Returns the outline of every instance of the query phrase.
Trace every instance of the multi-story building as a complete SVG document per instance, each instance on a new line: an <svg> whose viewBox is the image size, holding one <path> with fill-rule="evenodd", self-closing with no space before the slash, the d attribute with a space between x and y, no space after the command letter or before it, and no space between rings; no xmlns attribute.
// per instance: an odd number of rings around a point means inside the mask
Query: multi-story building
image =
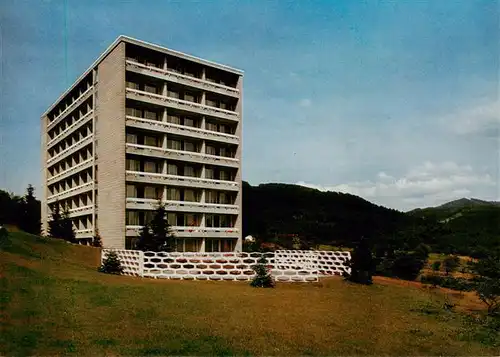
<svg viewBox="0 0 500 357"><path fill-rule="evenodd" d="M150 219L160 199L166 206L168 219L176 238L178 251L240 251L242 224L241 138L242 126L242 71L121 35L91 66L41 117L43 184L42 221L45 232L54 206L67 207L79 240L87 244L98 232L105 248L133 248L141 227Z"/></svg>

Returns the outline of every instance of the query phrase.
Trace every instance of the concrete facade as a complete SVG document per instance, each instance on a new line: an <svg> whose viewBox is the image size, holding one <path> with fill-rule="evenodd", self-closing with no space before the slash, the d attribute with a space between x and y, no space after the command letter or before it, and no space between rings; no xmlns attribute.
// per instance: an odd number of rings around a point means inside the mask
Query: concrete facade
<svg viewBox="0 0 500 357"><path fill-rule="evenodd" d="M88 244L98 232L105 248L132 249L142 226L150 220L155 208L160 201L165 204L179 251L241 251L242 244L241 189L241 154L243 73L238 70L127 37L120 36L91 66L41 117L42 137L42 177L43 183L42 222L45 233L52 208L56 205L68 207L79 241Z"/></svg>

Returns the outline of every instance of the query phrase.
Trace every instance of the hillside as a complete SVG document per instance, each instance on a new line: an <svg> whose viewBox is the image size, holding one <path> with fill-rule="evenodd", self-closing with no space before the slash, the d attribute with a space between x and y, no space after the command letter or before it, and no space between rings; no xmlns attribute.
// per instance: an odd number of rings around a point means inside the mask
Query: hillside
<svg viewBox="0 0 500 357"><path fill-rule="evenodd" d="M465 313L482 307L473 294L453 294L437 289L431 292L414 283L401 282L385 278L376 278L373 286L350 285L339 278L326 279L314 284L279 284L276 289L256 289L243 282L170 281L106 275L95 271L99 261L99 249L68 244L62 241L37 237L19 232L0 242L2 329L0 336L0 355L76 355L80 356L113 355L218 355L281 355L407 355L409 350L414 355L495 355L495 348L482 343L485 337L468 324ZM457 303L457 313L442 309L445 299Z"/></svg>
<svg viewBox="0 0 500 357"><path fill-rule="evenodd" d="M461 199L444 204L440 206L421 209L412 211L408 213L411 216L431 222L437 227L434 242L438 251L476 256L481 256L482 252L489 250L500 245L500 206L498 202L491 202L474 199Z"/></svg>
<svg viewBox="0 0 500 357"><path fill-rule="evenodd" d="M329 244L339 246L350 246L362 236L369 236L378 237L383 235L390 234L409 221L408 217L404 213L376 205L354 195L334 192L325 192L296 185L270 183L252 186L244 181L243 188L243 234L256 236L266 240L275 239L276 235L284 236L294 234L299 235L302 239L310 244ZM285 237L282 243L287 244Z"/></svg>

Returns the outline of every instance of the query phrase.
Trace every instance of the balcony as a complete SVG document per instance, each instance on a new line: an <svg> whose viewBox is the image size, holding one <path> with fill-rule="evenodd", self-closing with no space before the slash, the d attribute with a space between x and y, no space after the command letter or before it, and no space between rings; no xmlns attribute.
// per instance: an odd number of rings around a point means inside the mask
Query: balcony
<svg viewBox="0 0 500 357"><path fill-rule="evenodd" d="M47 132L50 130L62 120L65 116L71 112L77 107L91 96L93 91L93 86L91 86L83 93L60 114L51 122L48 124L47 128Z"/></svg>
<svg viewBox="0 0 500 357"><path fill-rule="evenodd" d="M156 157L166 159L178 160L195 163L224 166L238 168L239 166L239 160L235 158L231 158L200 153L194 152L170 149L165 149L158 147L126 143L126 153L151 157Z"/></svg>
<svg viewBox="0 0 500 357"><path fill-rule="evenodd" d="M126 62L126 69L129 71L157 78L195 88L220 94L238 98L240 94L239 89L203 80L198 78L151 66L149 66L127 59Z"/></svg>
<svg viewBox="0 0 500 357"><path fill-rule="evenodd" d="M73 154L79 150L92 143L93 139L93 134L91 134L74 144L52 157L47 160L47 166L51 166L57 162Z"/></svg>
<svg viewBox="0 0 500 357"><path fill-rule="evenodd" d="M126 171L126 181L133 182L149 183L156 184L177 186L210 189L232 191L239 191L240 187L238 182L232 181L226 181L184 176L173 175L132 171Z"/></svg>
<svg viewBox="0 0 500 357"><path fill-rule="evenodd" d="M239 230L236 228L223 228L201 227L197 226L193 227L185 226L172 226L171 228L173 233L176 238L188 238L192 237L201 238L230 238L239 239ZM126 225L126 236L138 236L142 227L140 226Z"/></svg>
<svg viewBox="0 0 500 357"><path fill-rule="evenodd" d="M197 213L224 214L239 214L238 205L205 203L197 202L182 201L164 200L165 208L168 211L190 212ZM156 209L158 201L154 199L134 198L127 198L126 209L139 209L152 210Z"/></svg>
<svg viewBox="0 0 500 357"><path fill-rule="evenodd" d="M216 141L233 144L239 144L239 140L238 136L203 129L164 122L131 116L126 116L126 125L132 127L143 129L184 136L192 137L192 138Z"/></svg>
<svg viewBox="0 0 500 357"><path fill-rule="evenodd" d="M131 99L169 107L180 110L192 112L208 116L221 118L234 121L239 121L239 116L237 112L204 105L197 103L156 94L130 88L126 88L126 95L127 99Z"/></svg>
<svg viewBox="0 0 500 357"><path fill-rule="evenodd" d="M93 181L77 186L65 191L47 197L47 203L50 203L80 194L92 190L94 187L94 182Z"/></svg>
<svg viewBox="0 0 500 357"><path fill-rule="evenodd" d="M79 207L68 210L70 219L71 218L73 218L86 215L89 215L93 213L93 205L86 205L88 206ZM52 216L52 214L48 214L50 215L47 215L48 220L51 220Z"/></svg>
<svg viewBox="0 0 500 357"><path fill-rule="evenodd" d="M93 236L93 229L80 229L82 230L77 230L75 231L76 237L77 239L82 238L92 238Z"/></svg>
<svg viewBox="0 0 500 357"><path fill-rule="evenodd" d="M51 148L51 147L62 139L66 137L67 137L68 134L73 132L81 127L85 124L86 124L88 120L92 118L93 112L93 110L91 110L75 122L56 136L47 143L47 149Z"/></svg>
<svg viewBox="0 0 500 357"><path fill-rule="evenodd" d="M68 169L49 178L48 177L47 183L50 184L57 181L64 179L76 173L92 167L93 159L94 158L90 158Z"/></svg>

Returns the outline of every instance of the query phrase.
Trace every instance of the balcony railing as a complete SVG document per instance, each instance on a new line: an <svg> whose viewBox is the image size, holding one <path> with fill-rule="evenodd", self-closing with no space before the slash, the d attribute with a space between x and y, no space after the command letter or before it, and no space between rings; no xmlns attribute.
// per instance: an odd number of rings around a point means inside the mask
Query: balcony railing
<svg viewBox="0 0 500 357"><path fill-rule="evenodd" d="M239 238L239 229L232 227L227 228L219 227L215 228L211 227L189 226L172 226L171 228L175 237L183 238L181 237L194 237L217 238ZM126 236L138 236L142 227L137 225L126 225Z"/></svg>
<svg viewBox="0 0 500 357"><path fill-rule="evenodd" d="M204 80L194 77L159 68L153 66L149 66L127 59L126 61L127 69L138 73L145 74L172 82L181 84L209 91L220 94L227 95L234 97L239 97L240 94L238 89Z"/></svg>
<svg viewBox="0 0 500 357"><path fill-rule="evenodd" d="M127 148L126 152L132 154L157 157L161 158L172 159L196 163L225 166L234 167L239 167L239 160L235 158L231 158L206 154L195 152L186 151L170 149L165 149L158 147L126 143Z"/></svg>
<svg viewBox="0 0 500 357"><path fill-rule="evenodd" d="M47 160L47 164L51 166L55 163L68 156L72 154L93 142L93 134L90 134L76 143L70 146L59 153L52 157Z"/></svg>
<svg viewBox="0 0 500 357"><path fill-rule="evenodd" d="M76 238L87 238L92 237L93 233L93 229L82 229L81 230L77 230L75 231L76 235Z"/></svg>
<svg viewBox="0 0 500 357"><path fill-rule="evenodd" d="M188 111L204 115L238 121L239 120L239 116L237 112L209 106L189 101L165 96L157 94L130 88L126 88L127 97L132 99L150 102L150 103L162 105L181 110Z"/></svg>
<svg viewBox="0 0 500 357"><path fill-rule="evenodd" d="M198 212L203 213L226 214L238 214L239 210L237 205L194 202L185 201L163 200L162 203L164 203L166 211ZM127 198L127 209L141 209L154 210L158 202L156 199L136 198Z"/></svg>
<svg viewBox="0 0 500 357"><path fill-rule="evenodd" d="M68 210L69 216L71 218L79 216L87 215L92 214L93 208L95 206L91 205L86 205L88 206L84 206L71 209ZM52 218L52 214L48 214L47 217L50 220Z"/></svg>
<svg viewBox="0 0 500 357"><path fill-rule="evenodd" d="M92 189L94 185L93 181L77 186L67 190L47 197L47 202L50 203L76 195L81 193L86 192Z"/></svg>
<svg viewBox="0 0 500 357"><path fill-rule="evenodd" d="M47 143L47 148L51 147L56 143L67 136L68 134L73 132L79 128L86 123L88 119L90 119L93 113L93 110L90 110L90 111L64 130L52 139Z"/></svg>
<svg viewBox="0 0 500 357"><path fill-rule="evenodd" d="M90 158L68 169L49 178L48 177L47 183L50 184L55 181L57 181L68 177L80 171L82 171L92 166L93 158Z"/></svg>
<svg viewBox="0 0 500 357"><path fill-rule="evenodd" d="M238 136L224 133L217 132L199 128L186 126L160 121L136 117L126 115L126 125L138 128L151 130L180 135L181 136L187 136L199 139L203 139L223 142L225 143L238 144L239 140Z"/></svg>
<svg viewBox="0 0 500 357"><path fill-rule="evenodd" d="M126 180L131 182L156 183L166 185L200 188L220 190L239 191L240 187L238 182L230 181L208 179L195 177L164 174L135 171L130 171L126 170Z"/></svg>
<svg viewBox="0 0 500 357"><path fill-rule="evenodd" d="M62 118L63 118L88 98L93 90L93 86L91 86L81 95L73 102L60 114L51 122L49 123L47 127L47 131L51 130L54 126L60 122Z"/></svg>

